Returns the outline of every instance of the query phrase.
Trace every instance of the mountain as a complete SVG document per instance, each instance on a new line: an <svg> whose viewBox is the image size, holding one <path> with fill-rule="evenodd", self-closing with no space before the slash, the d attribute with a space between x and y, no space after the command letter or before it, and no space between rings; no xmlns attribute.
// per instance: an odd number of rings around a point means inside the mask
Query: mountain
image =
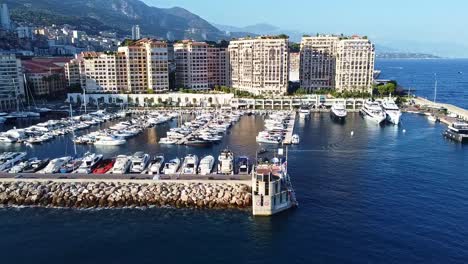
<svg viewBox="0 0 468 264"><path fill-rule="evenodd" d="M172 40L190 38L198 40L218 40L226 38L226 34L215 27L200 17L182 8L177 7L171 8L160 8L149 6L139 0L2 0L7 3L11 11L13 21L29 22L39 25L64 24L69 24L78 28L78 29L88 31L113 30L122 35L126 35L130 34L132 25L139 24L143 35L148 35L153 37L166 38Z"/></svg>

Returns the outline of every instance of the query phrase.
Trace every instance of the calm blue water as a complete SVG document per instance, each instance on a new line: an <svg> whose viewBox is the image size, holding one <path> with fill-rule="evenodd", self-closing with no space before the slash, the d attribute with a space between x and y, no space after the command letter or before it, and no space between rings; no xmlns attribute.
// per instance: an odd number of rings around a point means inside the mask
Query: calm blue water
<svg viewBox="0 0 468 264"><path fill-rule="evenodd" d="M269 218L257 218L244 211L220 211L161 209L82 210L28 208L14 209L0 209L0 248L2 253L2 263L248 263L468 263L468 249L468 147L444 139L441 135L445 125L429 123L426 118L405 113L401 126L377 126L364 120L357 115L350 115L344 124L333 123L327 114L318 114L296 123L296 130L302 139L301 145L289 148L289 166L300 204L300 208ZM99 149L108 156L142 150L154 153L163 153L168 157L183 156L187 153L205 154L215 152L227 145L237 153L253 155L257 147L254 136L263 127L262 117L244 117L226 137L224 142L213 149L195 149L183 147L164 147L154 144L173 123L150 130L129 142L125 148ZM34 156L62 155L73 152L70 138L65 137L53 142L27 150ZM1 146L0 151L17 149L12 146ZM78 152L95 149L80 145ZM384 62L390 65L399 61Z"/></svg>
<svg viewBox="0 0 468 264"><path fill-rule="evenodd" d="M432 59L426 60L404 59L381 59L376 61L376 69L383 70L380 79L388 79L397 80L399 84L408 89L414 90L416 95L434 100L435 77L436 73L438 82L437 95L437 101L452 104L468 109L468 59Z"/></svg>

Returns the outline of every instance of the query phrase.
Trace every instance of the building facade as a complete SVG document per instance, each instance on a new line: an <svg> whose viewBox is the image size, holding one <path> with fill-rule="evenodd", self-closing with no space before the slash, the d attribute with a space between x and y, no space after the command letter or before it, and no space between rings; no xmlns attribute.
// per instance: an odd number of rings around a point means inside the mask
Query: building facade
<svg viewBox="0 0 468 264"><path fill-rule="evenodd" d="M35 58L23 60L22 65L27 82L25 85L25 93L30 96L54 96L58 94L62 94L66 92L67 83L65 76L64 66L70 58L64 57L54 57L52 58L42 57L40 58Z"/></svg>
<svg viewBox="0 0 468 264"><path fill-rule="evenodd" d="M6 5L5 3L0 6L0 22L2 29L6 30L10 30L12 29L10 15L9 10L7 4Z"/></svg>
<svg viewBox="0 0 468 264"><path fill-rule="evenodd" d="M174 53L176 69L175 76L176 74L176 88L180 89L209 90L208 69L208 44L204 42L198 42L187 40L174 44Z"/></svg>
<svg viewBox="0 0 468 264"><path fill-rule="evenodd" d="M231 86L234 88L252 93L258 95L283 95L287 93L289 77L289 62L288 39L279 37L259 37L257 38L247 38L231 41L229 45L230 74Z"/></svg>
<svg viewBox="0 0 468 264"><path fill-rule="evenodd" d="M290 52L289 57L290 57L289 68L290 73L289 74L289 80L292 82L299 82L300 78L300 53L296 52Z"/></svg>
<svg viewBox="0 0 468 264"><path fill-rule="evenodd" d="M89 92L97 92L120 93L125 92L140 93L155 92L157 93L169 91L169 72L167 44L164 42L146 39L142 39L131 43L125 46L119 47L117 52L108 52L104 53L92 52L83 52L65 66L65 75L70 86L78 84Z"/></svg>
<svg viewBox="0 0 468 264"><path fill-rule="evenodd" d="M211 88L222 86L230 86L229 75L229 56L227 48L223 47L209 46L207 54L208 64L208 86Z"/></svg>
<svg viewBox="0 0 468 264"><path fill-rule="evenodd" d="M14 54L0 54L0 109L4 110L9 109L14 109L18 103L24 99L24 81L21 60L17 59Z"/></svg>
<svg viewBox="0 0 468 264"><path fill-rule="evenodd" d="M337 46L335 88L338 92L349 91L355 91L372 93L372 88L374 80L375 49L374 44L364 38L355 37L348 39L344 39L339 42Z"/></svg>
<svg viewBox="0 0 468 264"><path fill-rule="evenodd" d="M133 40L137 40L141 39L140 28L140 26L138 25L134 25L132 28L132 38Z"/></svg>
<svg viewBox="0 0 468 264"><path fill-rule="evenodd" d="M301 42L300 61L300 79L301 87L310 91L323 88L328 89L334 88L335 72L336 46L339 41L339 37L329 36L318 36L316 37L304 37Z"/></svg>
<svg viewBox="0 0 468 264"><path fill-rule="evenodd" d="M368 39L355 36L348 38L333 36L317 36L315 37L304 37L301 42L300 69L300 79L301 87L308 90L310 92L317 89L335 89L340 92L349 91L371 92L373 82L373 78L375 55L374 45Z"/></svg>

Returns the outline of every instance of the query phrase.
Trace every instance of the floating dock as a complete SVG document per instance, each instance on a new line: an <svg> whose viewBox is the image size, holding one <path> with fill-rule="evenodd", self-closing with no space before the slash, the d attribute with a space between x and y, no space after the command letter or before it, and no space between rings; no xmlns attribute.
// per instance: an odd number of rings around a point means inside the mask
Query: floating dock
<svg viewBox="0 0 468 264"><path fill-rule="evenodd" d="M289 120L287 129L286 133L285 138L283 141L283 144L288 145L292 144L292 137L294 133L294 130L296 118L296 112L293 112L291 115L291 119Z"/></svg>

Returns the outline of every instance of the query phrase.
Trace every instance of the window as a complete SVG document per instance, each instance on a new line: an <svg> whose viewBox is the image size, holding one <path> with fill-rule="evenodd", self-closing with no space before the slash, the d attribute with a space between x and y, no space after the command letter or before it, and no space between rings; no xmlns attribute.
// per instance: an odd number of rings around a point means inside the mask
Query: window
<svg viewBox="0 0 468 264"><path fill-rule="evenodd" d="M269 195L269 182L265 182L265 195Z"/></svg>

